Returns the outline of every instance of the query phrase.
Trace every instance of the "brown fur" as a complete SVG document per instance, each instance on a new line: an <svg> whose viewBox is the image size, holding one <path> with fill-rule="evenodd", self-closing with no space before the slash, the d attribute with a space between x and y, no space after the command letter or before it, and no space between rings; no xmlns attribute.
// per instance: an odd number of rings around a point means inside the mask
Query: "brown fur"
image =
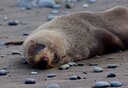
<svg viewBox="0 0 128 88"><path fill-rule="evenodd" d="M51 67L55 67L59 65L61 65L68 62L69 61L78 61L84 59L86 59L93 56L113 52L117 50L124 50L128 48L128 8L122 7L115 7L106 11L93 13L94 12L81 12L73 13L63 16L58 17L49 22L45 24L44 24L31 33L30 35L25 41L23 45L23 53L26 58L26 59L32 66L36 66L40 61L42 56L44 56L48 57L48 64L47 68ZM46 46L44 49L42 49L37 53L34 47L38 46L38 44L42 44Z"/></svg>

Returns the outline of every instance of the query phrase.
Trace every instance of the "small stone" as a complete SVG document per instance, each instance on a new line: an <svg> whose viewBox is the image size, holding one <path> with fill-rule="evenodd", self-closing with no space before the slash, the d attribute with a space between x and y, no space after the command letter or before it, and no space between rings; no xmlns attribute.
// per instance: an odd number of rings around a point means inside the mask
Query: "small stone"
<svg viewBox="0 0 128 88"><path fill-rule="evenodd" d="M56 17L58 17L53 15L48 15L47 19L48 17L48 21L49 21L55 18Z"/></svg>
<svg viewBox="0 0 128 88"><path fill-rule="evenodd" d="M53 9L60 9L61 7L61 5L59 4L55 4L53 7Z"/></svg>
<svg viewBox="0 0 128 88"><path fill-rule="evenodd" d="M60 65L59 70L65 70L70 68L70 65L69 64L65 64L61 66Z"/></svg>
<svg viewBox="0 0 128 88"><path fill-rule="evenodd" d="M28 78L25 80L25 84L35 84L37 82L32 78Z"/></svg>
<svg viewBox="0 0 128 88"><path fill-rule="evenodd" d="M11 21L10 22L9 20L8 25L13 26L14 26L18 25L18 21L13 20Z"/></svg>
<svg viewBox="0 0 128 88"><path fill-rule="evenodd" d="M112 73L111 73L106 76L109 78L116 77L116 74Z"/></svg>
<svg viewBox="0 0 128 88"><path fill-rule="evenodd" d="M74 76L70 76L69 79L70 80L76 80L81 79L81 77L73 75Z"/></svg>
<svg viewBox="0 0 128 88"><path fill-rule="evenodd" d="M9 69L10 66L6 65L8 66L5 66L1 69Z"/></svg>
<svg viewBox="0 0 128 88"><path fill-rule="evenodd" d="M117 81L113 81L110 83L111 87L119 87L123 85L121 82Z"/></svg>
<svg viewBox="0 0 128 88"><path fill-rule="evenodd" d="M88 4L84 4L83 7L86 8L88 7Z"/></svg>
<svg viewBox="0 0 128 88"><path fill-rule="evenodd" d="M108 63L107 68L116 68L117 66L117 64L109 64Z"/></svg>
<svg viewBox="0 0 128 88"><path fill-rule="evenodd" d="M49 88L59 88L61 87L57 84L50 84L46 87Z"/></svg>
<svg viewBox="0 0 128 88"><path fill-rule="evenodd" d="M93 70L95 72L103 72L103 69L99 67L94 67Z"/></svg>
<svg viewBox="0 0 128 88"><path fill-rule="evenodd" d="M84 63L80 63L78 64L76 65L78 66L84 66Z"/></svg>
<svg viewBox="0 0 128 88"><path fill-rule="evenodd" d="M37 75L39 73L37 72L31 72L31 75Z"/></svg>
<svg viewBox="0 0 128 88"><path fill-rule="evenodd" d="M74 4L72 3L65 3L65 8L69 9L73 8Z"/></svg>
<svg viewBox="0 0 128 88"><path fill-rule="evenodd" d="M4 19L4 21L7 21L9 18L5 16Z"/></svg>
<svg viewBox="0 0 128 88"><path fill-rule="evenodd" d="M28 62L24 59L22 59L21 63L22 61L22 64L28 64Z"/></svg>
<svg viewBox="0 0 128 88"><path fill-rule="evenodd" d="M42 7L53 8L55 4L55 1L53 0L39 0L38 5L40 7Z"/></svg>
<svg viewBox="0 0 128 88"><path fill-rule="evenodd" d="M2 75L6 75L7 73L7 71L3 69L1 69L0 72L0 77Z"/></svg>
<svg viewBox="0 0 128 88"><path fill-rule="evenodd" d="M99 64L95 63L88 63L89 66L97 66Z"/></svg>
<svg viewBox="0 0 128 88"><path fill-rule="evenodd" d="M95 3L97 1L95 0L89 0L89 3Z"/></svg>
<svg viewBox="0 0 128 88"><path fill-rule="evenodd" d="M99 82L95 82L95 84L94 88L105 88L110 86L110 84L108 82L104 81L97 81Z"/></svg>
<svg viewBox="0 0 128 88"><path fill-rule="evenodd" d="M26 33L22 33L23 36L28 36L30 34Z"/></svg>
<svg viewBox="0 0 128 88"><path fill-rule="evenodd" d="M52 10L51 13L56 14L58 13L58 10Z"/></svg>
<svg viewBox="0 0 128 88"><path fill-rule="evenodd" d="M67 63L71 66L76 66L78 65L74 62L69 62Z"/></svg>
<svg viewBox="0 0 128 88"><path fill-rule="evenodd" d="M55 73L51 73L46 76L49 78L56 77L56 74Z"/></svg>
<svg viewBox="0 0 128 88"><path fill-rule="evenodd" d="M11 54L14 55L21 55L19 51L15 50L13 50Z"/></svg>

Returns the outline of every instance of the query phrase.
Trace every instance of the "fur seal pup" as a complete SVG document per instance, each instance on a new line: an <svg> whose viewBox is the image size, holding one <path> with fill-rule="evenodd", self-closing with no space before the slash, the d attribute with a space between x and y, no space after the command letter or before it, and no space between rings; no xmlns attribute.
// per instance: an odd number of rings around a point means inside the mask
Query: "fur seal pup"
<svg viewBox="0 0 128 88"><path fill-rule="evenodd" d="M93 13L94 12L78 12L58 17L42 25L30 34L26 39L23 44L23 53L28 63L34 67L39 68L47 68L56 67L70 61L77 61L86 59L96 55L102 55L102 54L114 52L118 50L124 50L128 48L128 8L119 6L113 8L106 11Z"/></svg>

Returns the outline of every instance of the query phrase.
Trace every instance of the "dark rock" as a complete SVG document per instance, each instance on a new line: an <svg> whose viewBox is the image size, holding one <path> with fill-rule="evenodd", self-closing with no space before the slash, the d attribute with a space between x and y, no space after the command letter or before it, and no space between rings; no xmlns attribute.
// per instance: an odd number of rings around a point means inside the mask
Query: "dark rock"
<svg viewBox="0 0 128 88"><path fill-rule="evenodd" d="M35 84L37 82L35 80L31 78L28 78L25 80L25 84Z"/></svg>
<svg viewBox="0 0 128 88"><path fill-rule="evenodd" d="M56 74L52 73L51 73L46 76L49 78L56 77Z"/></svg>
<svg viewBox="0 0 128 88"><path fill-rule="evenodd" d="M84 66L84 63L80 63L78 64L76 65L78 66Z"/></svg>
<svg viewBox="0 0 128 88"><path fill-rule="evenodd" d="M81 79L81 77L79 76L72 75L74 76L70 76L69 79L70 80L76 80Z"/></svg>
<svg viewBox="0 0 128 88"><path fill-rule="evenodd" d="M8 25L13 26L14 26L18 25L18 21L13 20L11 21L10 22L9 20Z"/></svg>
<svg viewBox="0 0 128 88"><path fill-rule="evenodd" d="M58 17L53 15L48 15L47 19L48 17L48 21L49 21L55 18L56 17Z"/></svg>
<svg viewBox="0 0 128 88"><path fill-rule="evenodd" d="M23 36L28 36L30 34L26 33L22 33Z"/></svg>
<svg viewBox="0 0 128 88"><path fill-rule="evenodd" d="M107 68L116 68L117 66L117 64L109 64L108 63Z"/></svg>
<svg viewBox="0 0 128 88"><path fill-rule="evenodd" d="M116 74L112 73L111 73L106 76L109 78L116 77Z"/></svg>

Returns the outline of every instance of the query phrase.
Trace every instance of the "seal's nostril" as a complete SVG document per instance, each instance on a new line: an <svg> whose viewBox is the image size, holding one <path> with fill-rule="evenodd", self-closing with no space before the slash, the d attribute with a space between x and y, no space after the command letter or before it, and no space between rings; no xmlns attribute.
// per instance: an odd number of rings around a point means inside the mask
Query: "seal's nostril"
<svg viewBox="0 0 128 88"><path fill-rule="evenodd" d="M38 64L38 68L43 68L43 69L47 68L48 63L48 59L46 57L42 57Z"/></svg>

